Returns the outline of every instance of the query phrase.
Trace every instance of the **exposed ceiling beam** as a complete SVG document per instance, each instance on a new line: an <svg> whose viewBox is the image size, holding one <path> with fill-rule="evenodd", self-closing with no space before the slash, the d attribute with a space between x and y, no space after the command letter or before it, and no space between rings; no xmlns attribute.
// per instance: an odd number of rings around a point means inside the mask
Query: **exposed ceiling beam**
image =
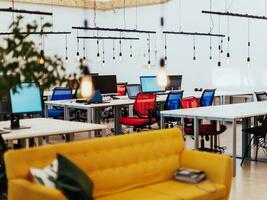
<svg viewBox="0 0 267 200"><path fill-rule="evenodd" d="M77 7L82 8L94 9L95 5L95 1L93 0L52 0L54 1L48 0L14 0L14 2L27 3L36 4L49 5L54 4L52 5L56 6ZM97 0L96 3L96 9L99 10L106 10L123 8L124 6L124 0ZM167 2L171 0L125 0L125 7L132 7L139 6L150 5L166 3ZM12 0L1 0L4 1L12 2Z"/></svg>

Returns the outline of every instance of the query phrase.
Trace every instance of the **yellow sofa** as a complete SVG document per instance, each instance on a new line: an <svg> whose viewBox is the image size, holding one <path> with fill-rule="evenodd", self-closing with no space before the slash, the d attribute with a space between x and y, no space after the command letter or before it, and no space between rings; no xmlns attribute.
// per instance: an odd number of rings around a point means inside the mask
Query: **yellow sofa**
<svg viewBox="0 0 267 200"><path fill-rule="evenodd" d="M141 133L75 142L65 144L49 145L43 147L18 150L11 150L5 154L5 158L8 180L8 200L67 200L60 191L29 182L26 178L30 167L35 167L42 168L52 161L56 157L56 153L60 153L66 156L74 162L90 176L94 183L94 199L97 200L202 200L225 200L229 198L230 189L232 177L232 160L228 157L223 155L219 155L185 149L184 142L180 129L166 129ZM188 184L177 182L172 180L173 172L180 167L189 167L204 170L207 174L210 180L199 184Z"/></svg>

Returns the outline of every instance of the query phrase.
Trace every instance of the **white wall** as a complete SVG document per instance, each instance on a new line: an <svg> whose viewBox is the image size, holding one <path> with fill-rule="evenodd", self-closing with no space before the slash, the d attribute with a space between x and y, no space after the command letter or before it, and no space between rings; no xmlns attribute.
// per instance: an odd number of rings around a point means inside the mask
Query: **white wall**
<svg viewBox="0 0 267 200"><path fill-rule="evenodd" d="M231 89L241 89L252 88L257 89L267 88L267 67L266 50L267 38L263 36L267 35L267 21L257 20L251 20L251 57L252 63L249 69L246 64L247 52L247 19L237 18L230 18L231 46L230 44L231 64L226 64L225 53L222 57L222 66L219 70L217 66L218 50L218 38L213 38L213 57L215 58L211 64L209 61L209 38L196 37L197 51L197 62L193 63L192 59L193 55L193 38L189 36L178 36L172 35L168 36L168 64L167 69L170 74L184 74L183 89L191 89L195 87L213 87ZM96 62L96 41L86 41L86 56L89 60L90 69L94 72L98 72L102 74L116 74L120 82L126 81L132 83L139 81L139 75L150 74L156 74L158 70L159 55L156 59L154 53L156 47L159 51L162 49L159 20L162 12L162 6L156 5L138 8L138 29L146 29L159 31L157 36L151 35L152 55L152 62L155 66L150 70L145 68L147 61L146 55L147 51L147 35L126 34L126 36L140 37L140 41L133 43L133 50L134 58L130 60L129 53L129 42L123 42L123 61L114 64L112 60L112 41L105 41L105 51L106 63L104 66ZM71 72L78 70L78 64L75 59L76 57L76 31L71 29L72 26L82 26L85 16L89 21L89 25L93 27L93 11L89 10L61 7L42 6L27 4L16 4L16 8L21 8L54 12L53 22L55 31L72 31L73 35L69 36L69 61L66 67ZM201 10L209 10L209 0L182 0L182 30L196 32L209 32L210 20L209 15L201 14ZM265 0L235 0L228 11L260 15L265 15L264 4ZM114 11L98 11L96 20L97 26L104 27L124 27L122 10L116 10ZM179 0L173 0L163 6L166 25L164 29L176 31L179 29ZM45 43L47 54L58 54L65 58L65 36L48 36ZM135 28L135 8L126 9L126 28ZM7 27L12 19L12 15L8 13L0 13L0 32L7 31ZM225 1L212 0L213 10L225 11ZM221 17L221 29L222 33L226 33L227 17ZM213 19L215 24L214 33L218 32L218 17L214 15ZM26 15L26 20L36 19L41 20L36 16L30 16ZM0 2L0 7L9 7L10 3ZM95 35L96 33L88 33L80 31L80 35ZM118 40L116 43L116 55L118 58L119 50ZM233 0L226 0L228 7ZM82 54L82 42L80 42L80 54ZM226 39L224 42L224 52L226 52ZM47 21L52 21L51 17L46 17ZM115 36L119 36L119 33L111 33ZM104 33L105 36L112 34L110 33ZM100 42L102 51L102 42Z"/></svg>

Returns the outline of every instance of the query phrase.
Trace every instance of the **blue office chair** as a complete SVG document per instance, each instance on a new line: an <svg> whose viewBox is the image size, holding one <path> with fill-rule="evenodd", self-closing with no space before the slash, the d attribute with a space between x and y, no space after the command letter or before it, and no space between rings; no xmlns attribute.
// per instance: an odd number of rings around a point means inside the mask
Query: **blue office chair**
<svg viewBox="0 0 267 200"><path fill-rule="evenodd" d="M180 109L181 106L180 101L183 97L183 93L184 91L180 90L182 91L173 91L169 93L165 102L164 106L164 110L173 110ZM168 117L166 118L165 119L165 126L166 128L170 126L171 127L173 127L174 126L174 122L176 122L180 121L180 118L176 118Z"/></svg>
<svg viewBox="0 0 267 200"><path fill-rule="evenodd" d="M51 101L59 100L63 100L72 99L72 89L70 88L57 87L55 88L54 88L51 99ZM59 119L57 118L63 118L64 116L64 110L61 108L53 107L53 109L48 109L48 117Z"/></svg>
<svg viewBox="0 0 267 200"><path fill-rule="evenodd" d="M214 98L216 89L205 89L202 94L201 98L200 99L200 105L201 107L210 106L212 105Z"/></svg>

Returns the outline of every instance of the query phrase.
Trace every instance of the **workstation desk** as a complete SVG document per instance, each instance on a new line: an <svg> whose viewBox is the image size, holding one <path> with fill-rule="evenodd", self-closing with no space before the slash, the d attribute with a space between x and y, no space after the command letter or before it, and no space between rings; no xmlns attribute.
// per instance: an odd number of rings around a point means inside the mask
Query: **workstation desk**
<svg viewBox="0 0 267 200"><path fill-rule="evenodd" d="M233 150L232 154L233 158L233 162L234 176L236 171L236 160L237 154L236 156L237 138L237 130L236 125L238 120L242 120L242 129L248 128L251 124L251 118L259 116L267 115L267 102L250 102L248 103L240 103L236 104L220 105L205 107L201 107L185 109L162 111L160 112L161 120L161 128L164 123L164 117L188 118L192 118L194 121L194 148L197 149L199 148L199 124L195 122L199 120L207 120L228 122L232 122L232 134ZM242 155L244 155L245 149L248 144L248 138L245 133L242 136Z"/></svg>
<svg viewBox="0 0 267 200"><path fill-rule="evenodd" d="M24 141L25 147L29 147L29 139L38 139L39 145L42 145L43 137L51 136L56 135L61 135L63 134L69 136L70 140L72 140L71 136L75 133L90 133L94 131L106 131L107 126L99 124L84 123L80 122L76 122L60 120L44 118L34 118L30 119L20 119L20 125L30 127L26 129L19 129L11 130L10 133L2 134L3 138L11 148L13 145L13 140L20 140ZM0 121L0 128L3 129L10 126L10 121Z"/></svg>
<svg viewBox="0 0 267 200"><path fill-rule="evenodd" d="M95 110L98 109L108 107L113 107L114 113L114 122L115 134L120 134L122 131L122 127L120 123L119 124L119 119L121 116L121 108L125 106L129 106L134 104L134 100L130 99L126 96L123 96L118 99L112 100L112 99L102 103L92 104L76 103L75 100L68 100L50 101L46 101L45 104L45 114L46 118L48 115L47 111L49 106L53 106L62 107L64 110L64 120L69 120L69 117L70 109L77 109L86 110L87 112L87 122L90 123L96 123L95 114ZM252 101L254 93L250 91L234 91L216 90L215 94L216 95L214 96L219 98L219 104L224 104L225 102L225 97L229 96L230 97L245 95L250 95ZM194 96L200 99L202 92L198 92L184 91L184 93L183 97L187 97ZM165 102L167 97L167 94L163 95L162 94L157 96L157 102Z"/></svg>

